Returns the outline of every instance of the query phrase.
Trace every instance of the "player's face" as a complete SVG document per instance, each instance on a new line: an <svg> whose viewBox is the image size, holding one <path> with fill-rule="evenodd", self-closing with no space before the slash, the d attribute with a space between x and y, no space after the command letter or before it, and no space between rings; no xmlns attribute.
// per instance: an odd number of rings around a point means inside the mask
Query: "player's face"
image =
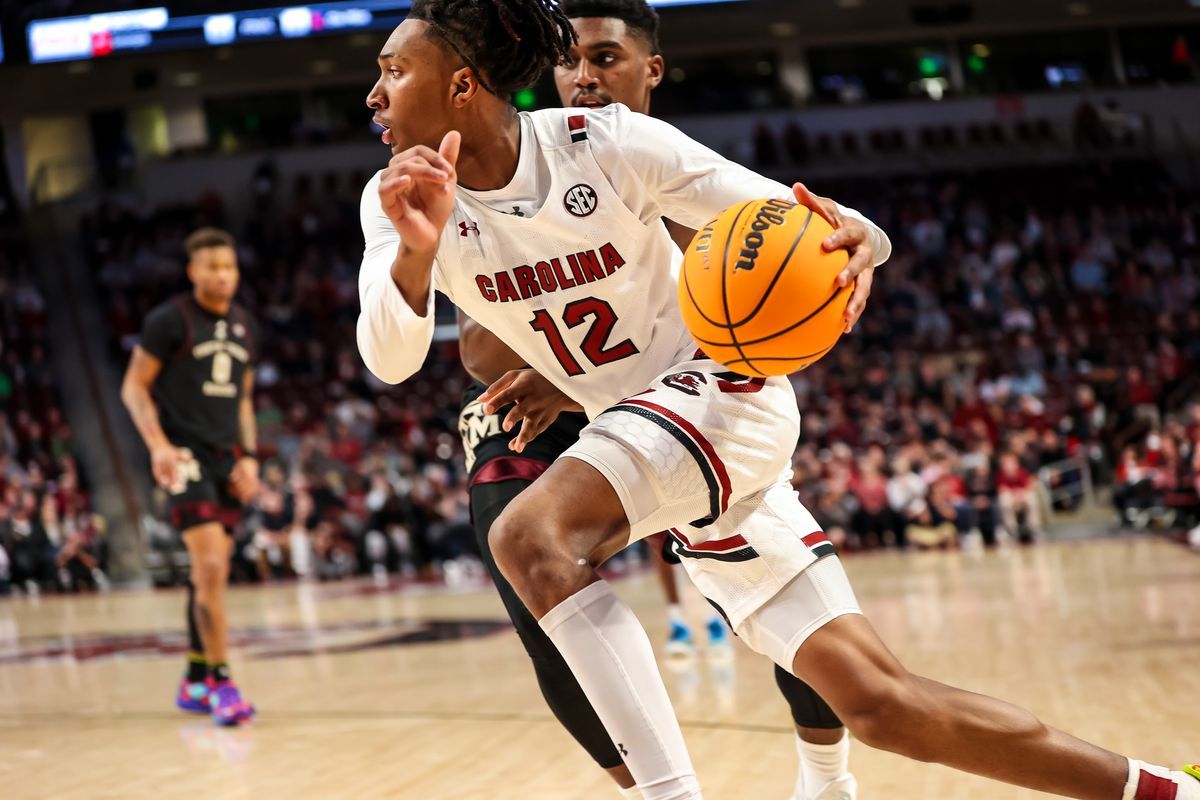
<svg viewBox="0 0 1200 800"><path fill-rule="evenodd" d="M239 272L236 253L232 247L221 246L201 248L193 254L188 267L188 276L202 298L217 303L226 303L232 300L237 290L239 279Z"/></svg>
<svg viewBox="0 0 1200 800"><path fill-rule="evenodd" d="M395 29L383 47L378 58L380 76L366 99L366 104L375 112L374 121L385 129L380 139L396 154L419 144L436 149L445 133L451 129L452 87L455 71L459 66L457 57L435 37L428 33L428 25L422 21L408 19Z"/></svg>
<svg viewBox="0 0 1200 800"><path fill-rule="evenodd" d="M570 20L578 36L578 43L571 49L569 62L555 69L556 84L562 105L577 107L602 107L615 102L623 103L633 111L649 113L650 92L661 82L664 66L663 57L651 54L649 45L643 37L629 31L624 20L607 17L583 17Z"/></svg>

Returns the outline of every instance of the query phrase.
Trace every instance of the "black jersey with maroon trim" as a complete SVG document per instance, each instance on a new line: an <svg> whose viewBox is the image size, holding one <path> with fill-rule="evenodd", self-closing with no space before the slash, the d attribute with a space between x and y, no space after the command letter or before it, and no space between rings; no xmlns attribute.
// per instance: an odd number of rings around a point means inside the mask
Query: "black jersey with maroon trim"
<svg viewBox="0 0 1200 800"><path fill-rule="evenodd" d="M238 412L246 371L251 369L257 353L259 337L258 327L243 307L234 303L224 316L202 308L192 294L180 294L155 308L146 316L139 345L163 364L152 390L164 433L172 443L202 444L217 448L231 448L240 442Z"/></svg>
<svg viewBox="0 0 1200 800"><path fill-rule="evenodd" d="M514 453L508 445L519 433L519 424L510 432L504 432L501 424L511 406L501 409L497 414L487 415L478 399L487 388L483 383L473 381L464 394L459 424L471 483L493 483L511 479L532 480L577 440L588 419L583 413L574 412L561 414L550 426L527 445L521 454Z"/></svg>

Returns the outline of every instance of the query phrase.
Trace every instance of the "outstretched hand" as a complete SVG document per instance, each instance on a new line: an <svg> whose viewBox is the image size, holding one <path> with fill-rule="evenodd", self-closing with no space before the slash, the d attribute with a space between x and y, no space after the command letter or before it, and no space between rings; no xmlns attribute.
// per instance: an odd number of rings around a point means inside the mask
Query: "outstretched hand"
<svg viewBox="0 0 1200 800"><path fill-rule="evenodd" d="M521 453L526 445L552 424L563 411L583 411L582 406L569 398L548 380L533 369L525 368L507 372L491 385L479 398L487 414L493 414L511 403L513 407L502 422L503 429L510 432L519 421L522 427L510 445L511 450Z"/></svg>
<svg viewBox="0 0 1200 800"><path fill-rule="evenodd" d="M842 215L836 203L831 199L815 195L802 183L795 183L792 189L797 202L819 214L836 229L821 243L826 253L845 248L851 255L846 266L836 278L837 287L844 287L854 282L855 286L845 312L844 332L849 333L863 313L873 283L875 246L868 227L860 220Z"/></svg>

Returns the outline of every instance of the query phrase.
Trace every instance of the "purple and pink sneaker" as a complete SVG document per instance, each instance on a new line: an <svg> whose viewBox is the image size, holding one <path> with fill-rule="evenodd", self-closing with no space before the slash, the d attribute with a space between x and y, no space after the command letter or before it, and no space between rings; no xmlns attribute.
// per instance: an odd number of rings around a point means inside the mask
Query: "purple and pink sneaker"
<svg viewBox="0 0 1200 800"><path fill-rule="evenodd" d="M255 713L254 706L242 699L239 691L232 681L216 681L211 684L211 689L208 697L213 718L218 725L231 726L251 719Z"/></svg>
<svg viewBox="0 0 1200 800"><path fill-rule="evenodd" d="M212 689L211 679L206 679L202 681L189 681L185 676L181 682L176 698L176 706L182 710L192 713L211 713L210 696Z"/></svg>

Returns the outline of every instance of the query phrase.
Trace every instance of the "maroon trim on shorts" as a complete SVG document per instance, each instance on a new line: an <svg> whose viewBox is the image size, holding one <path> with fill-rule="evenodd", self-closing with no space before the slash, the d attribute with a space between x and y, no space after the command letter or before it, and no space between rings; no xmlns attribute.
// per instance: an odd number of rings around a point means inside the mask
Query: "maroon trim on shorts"
<svg viewBox="0 0 1200 800"><path fill-rule="evenodd" d="M713 470L720 485L719 500L719 512L716 516L727 511L730 500L731 490L730 478L723 462L719 457L713 446L692 423L675 412L660 405L644 400L631 398L621 402L624 404L633 405L647 409L670 421L681 430L700 448Z"/></svg>
<svg viewBox="0 0 1200 800"><path fill-rule="evenodd" d="M481 467L470 479L469 486L498 483L510 480L521 480L529 482L533 481L548 469L549 463L519 456L501 456L491 460Z"/></svg>
<svg viewBox="0 0 1200 800"><path fill-rule="evenodd" d="M760 557L741 535L737 535L719 540L691 545L685 535L676 528L672 528L667 531L677 544L670 548L674 556L698 559L708 559L726 562L744 562Z"/></svg>
<svg viewBox="0 0 1200 800"><path fill-rule="evenodd" d="M192 527L216 521L228 529L235 527L240 519L241 509L227 507L212 501L197 501L179 504L171 509L172 525L181 532Z"/></svg>
<svg viewBox="0 0 1200 800"><path fill-rule="evenodd" d="M709 552L718 552L738 549L749 545L743 536L736 534L727 538L692 544L684 534L676 528L672 528L668 531L675 536L690 550Z"/></svg>
<svg viewBox="0 0 1200 800"><path fill-rule="evenodd" d="M829 542L827 535L822 531L817 531L802 537L802 540L807 547L814 548L823 543Z"/></svg>

